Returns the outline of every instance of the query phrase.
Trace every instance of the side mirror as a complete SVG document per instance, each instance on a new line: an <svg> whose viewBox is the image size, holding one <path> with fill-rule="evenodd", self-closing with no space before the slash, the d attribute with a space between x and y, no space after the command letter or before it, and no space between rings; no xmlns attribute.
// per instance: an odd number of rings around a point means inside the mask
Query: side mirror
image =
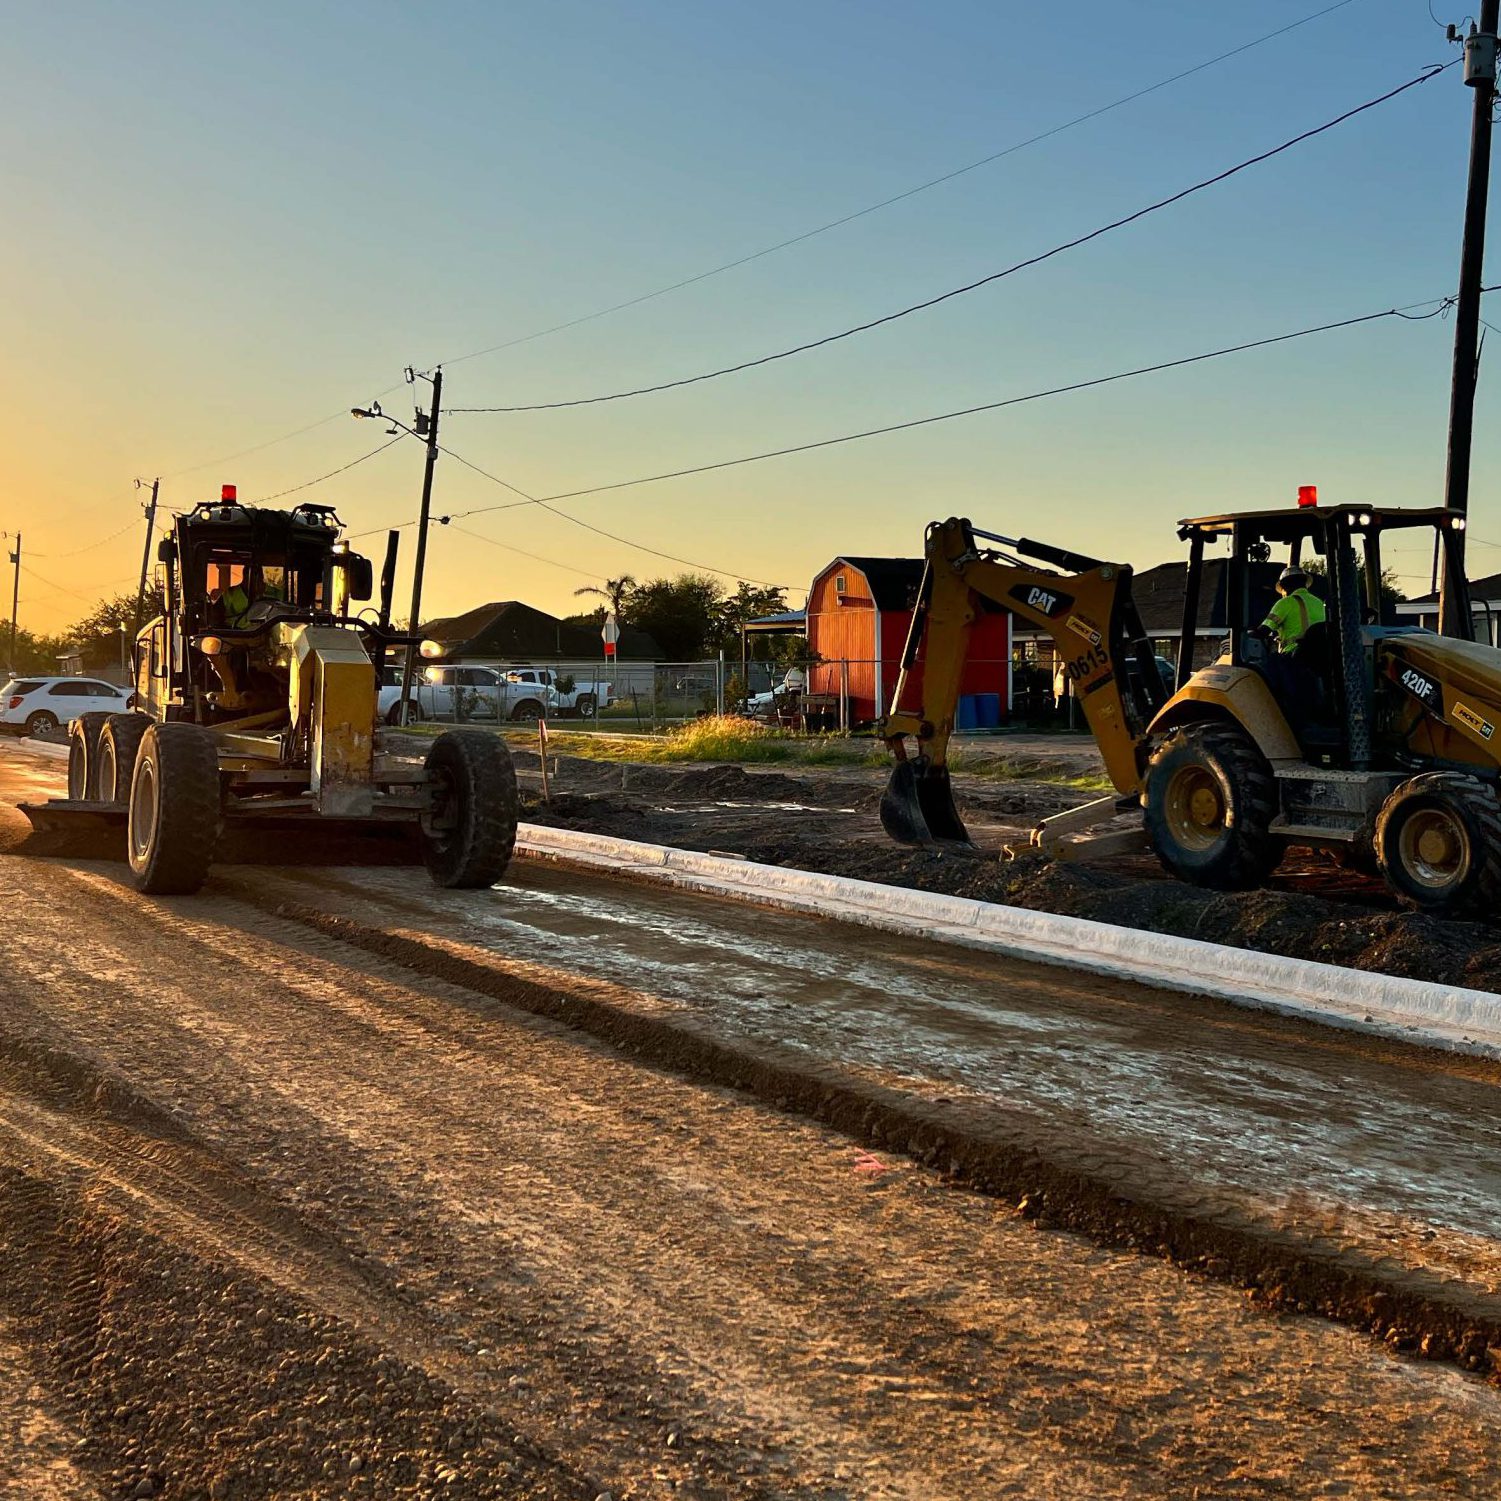
<svg viewBox="0 0 1501 1501"><path fill-rule="evenodd" d="M371 599L374 593L373 568L370 560L362 555L350 554L345 565L348 582L348 594L351 599L362 602Z"/></svg>
<svg viewBox="0 0 1501 1501"><path fill-rule="evenodd" d="M177 554L175 540L170 537L164 537L158 545L157 554L158 561L163 564L171 564L175 562Z"/></svg>

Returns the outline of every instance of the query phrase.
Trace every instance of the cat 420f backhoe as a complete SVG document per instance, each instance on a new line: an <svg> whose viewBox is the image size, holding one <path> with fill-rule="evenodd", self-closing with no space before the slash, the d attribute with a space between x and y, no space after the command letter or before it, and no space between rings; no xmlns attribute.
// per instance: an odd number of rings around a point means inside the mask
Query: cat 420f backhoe
<svg viewBox="0 0 1501 1501"><path fill-rule="evenodd" d="M203 884L224 828L254 829L292 840L326 827L412 825L434 882L446 887L485 887L497 882L511 857L519 816L514 772L505 742L481 730L456 730L438 736L420 765L384 753L377 717L379 677L389 651L419 644L390 625L397 533L390 533L377 610L357 610L373 594L372 564L339 541L340 522L328 506L304 504L286 512L240 504L230 486L180 517L158 551L166 613L141 629L135 644L135 708L126 714L83 714L70 728L69 799L22 807L40 830L80 823L123 825L127 858L138 890L160 894L193 892Z"/></svg>
<svg viewBox="0 0 1501 1501"><path fill-rule="evenodd" d="M1178 533L1189 545L1181 656L1173 685L1166 684L1132 598L1132 569L1034 541L980 532L960 518L932 524L927 531L925 569L891 712L881 730L898 761L880 809L886 832L907 843L968 840L953 800L947 761L970 625L983 601L1051 634L1117 794L1045 824L1042 844L1117 812L1141 812L1146 838L1167 870L1193 884L1225 890L1260 886L1293 844L1325 849L1345 864L1379 871L1403 904L1430 912L1501 917L1501 649L1396 623L1381 601L1381 543L1393 531L1435 536L1451 588L1467 599L1451 544L1465 519L1449 510L1302 507L1186 520ZM1274 646L1258 633L1282 565L1321 562L1328 620L1310 627L1292 663L1273 661ZM1212 666L1191 670L1208 547L1229 544L1220 586L1228 648Z"/></svg>

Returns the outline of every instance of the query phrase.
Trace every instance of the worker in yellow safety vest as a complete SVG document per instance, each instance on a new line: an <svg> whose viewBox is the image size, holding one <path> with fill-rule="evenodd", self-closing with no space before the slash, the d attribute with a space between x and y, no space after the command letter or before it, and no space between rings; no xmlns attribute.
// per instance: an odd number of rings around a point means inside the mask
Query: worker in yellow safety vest
<svg viewBox="0 0 1501 1501"><path fill-rule="evenodd" d="M223 591L219 598L224 610L224 624L231 629L240 629L249 623L248 617L251 604L257 599L281 600L284 596L280 588L263 580L259 592L252 594L244 582L235 584Z"/></svg>
<svg viewBox="0 0 1501 1501"><path fill-rule="evenodd" d="M1261 626L1261 632L1275 640L1279 654L1289 658L1296 653L1310 627L1326 622L1325 604L1310 590L1308 575L1298 567L1287 567L1280 576L1276 587L1280 596Z"/></svg>

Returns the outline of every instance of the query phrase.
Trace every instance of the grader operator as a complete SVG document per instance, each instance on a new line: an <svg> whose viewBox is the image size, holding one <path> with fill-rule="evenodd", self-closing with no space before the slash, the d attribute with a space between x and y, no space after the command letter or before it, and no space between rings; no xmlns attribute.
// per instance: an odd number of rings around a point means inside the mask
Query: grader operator
<svg viewBox="0 0 1501 1501"><path fill-rule="evenodd" d="M127 856L137 889L152 893L188 893L202 886L224 827L254 825L295 833L330 826L410 825L416 830L431 878L444 887L484 887L501 878L513 851L518 815L514 770L504 741L484 732L463 729L438 736L421 766L385 755L377 722L378 678L389 651L419 644L390 625L397 534L390 534L377 609L356 610L373 592L372 564L339 541L340 523L331 507L306 504L286 512L242 505L229 485L218 502L203 502L177 520L157 552L166 611L140 631L135 646L135 711L125 714L85 714L71 726L68 799L22 808L39 828L63 826L75 818L124 824Z"/></svg>
<svg viewBox="0 0 1501 1501"><path fill-rule="evenodd" d="M1175 684L1164 684L1133 600L1130 568L1038 542L981 532L959 518L929 526L922 585L884 738L898 760L880 810L885 829L901 842L968 841L949 785L948 754L969 627L980 607L1002 607L1052 634L1116 794L1044 822L1033 840L1046 846L1115 812L1139 813L1149 843L1168 872L1200 886L1229 890L1262 885L1291 845L1319 847L1346 863L1378 870L1404 905L1434 913L1501 916L1501 650L1395 622L1381 599L1382 542L1393 533L1432 538L1468 621L1465 585L1451 546L1466 520L1455 511L1312 506L1185 520L1178 533L1189 545L1182 642ZM1323 566L1325 618L1298 631L1296 677L1263 628L1277 577L1316 562ZM1207 547L1228 546L1221 574L1228 649L1213 665L1193 671L1190 652L1199 620Z"/></svg>

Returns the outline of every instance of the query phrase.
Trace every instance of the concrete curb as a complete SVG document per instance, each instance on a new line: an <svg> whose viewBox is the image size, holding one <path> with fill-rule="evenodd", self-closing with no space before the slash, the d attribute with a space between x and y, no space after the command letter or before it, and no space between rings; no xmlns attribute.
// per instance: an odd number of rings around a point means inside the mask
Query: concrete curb
<svg viewBox="0 0 1501 1501"><path fill-rule="evenodd" d="M1052 914L588 833L522 824L516 848L525 856L556 860L927 939L958 944L1035 962L1115 977L1451 1051L1501 1057L1501 996Z"/></svg>

